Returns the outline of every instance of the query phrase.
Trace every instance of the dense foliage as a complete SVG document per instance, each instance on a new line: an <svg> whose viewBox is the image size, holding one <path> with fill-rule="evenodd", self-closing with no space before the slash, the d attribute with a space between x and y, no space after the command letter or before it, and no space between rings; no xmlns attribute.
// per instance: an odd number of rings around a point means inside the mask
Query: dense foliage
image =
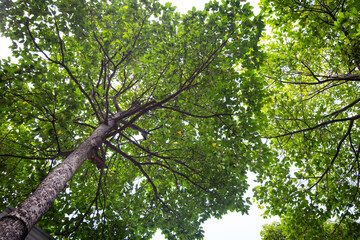
<svg viewBox="0 0 360 240"><path fill-rule="evenodd" d="M341 239L352 240L360 239L360 229L359 223L354 221L350 221L345 223L334 222L330 221L322 222L319 221L317 225L310 228L316 228L316 234L310 236L307 234L309 225L296 226L296 228L289 227L286 223L286 219L282 219L282 221L264 225L262 230L260 234L262 240L274 240L297 239L330 239L337 240Z"/></svg>
<svg viewBox="0 0 360 240"><path fill-rule="evenodd" d="M264 48L267 54L267 59L260 72L268 82L268 88L271 93L264 111L271 122L263 132L264 136L271 140L271 146L278 151L278 158L267 163L265 172L258 179L262 184L256 192L259 203L268 205L266 213L270 215L278 215L285 219L288 228L298 232L305 239L320 236L317 226L320 226L329 219L338 218L340 223L347 219L356 221L360 218L359 197L360 165L359 159L360 149L359 127L360 77L360 30L359 26L360 14L360 2L355 0L329 1L316 0L298 1L287 0L275 1L262 0L262 9L269 27L273 31L264 40Z"/></svg>
<svg viewBox="0 0 360 240"><path fill-rule="evenodd" d="M246 174L249 170L258 173L259 187L254 191L259 204L267 206L266 215L279 215L282 222L264 226L263 239L354 239L358 237L359 202L360 168L359 112L360 48L360 3L355 0L324 1L262 0L262 14L272 32L263 38L262 49L266 55L261 54L257 44L264 26L260 17L252 15L250 4L240 5L241 0L210 1L202 12L193 10L182 16L170 4L162 5L154 0L71 1L5 0L0 5L1 33L12 39L16 63L4 58L0 64L0 142L0 195L3 200L2 209L10 204L16 206L32 193L42 180L100 126L116 118L117 125L102 138L102 146L89 153L91 160L84 163L38 225L59 238L89 238L149 239L157 227L169 238L193 239L202 238L201 223L211 216L220 217L229 210L247 213L249 201L242 196L247 189ZM277 157L263 144L265 137Z"/></svg>
<svg viewBox="0 0 360 240"><path fill-rule="evenodd" d="M32 193L45 176L65 158L101 124L116 116L118 125L102 139L103 145L89 154L93 160L85 162L58 197L50 210L39 223L42 228L58 238L83 239L149 239L157 227L169 238L194 239L202 237L200 224L211 216L220 217L229 210L247 213L249 201L242 196L247 189L246 172L261 170L260 158L269 157L258 133L262 121L258 119L264 94L262 81L256 76L255 71L261 59L257 45L263 26L261 19L253 15L249 4L243 5L237 0L208 3L203 11L193 10L182 16L170 4L160 5L156 0L75 0L19 1L2 0L0 7L1 33L13 40L12 48L17 64L3 58L0 64L0 140L0 184L1 210L10 205L16 206ZM234 70L239 61L246 70L240 73Z"/></svg>

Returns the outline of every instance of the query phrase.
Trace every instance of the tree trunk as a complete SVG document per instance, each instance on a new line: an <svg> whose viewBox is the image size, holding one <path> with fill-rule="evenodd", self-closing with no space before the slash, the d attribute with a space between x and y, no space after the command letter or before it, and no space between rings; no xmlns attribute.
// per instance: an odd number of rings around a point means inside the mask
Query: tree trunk
<svg viewBox="0 0 360 240"><path fill-rule="evenodd" d="M22 203L12 212L0 220L0 240L17 240L24 239L32 228L50 208L58 195L65 187L67 183L72 177L79 167L84 163L92 149L98 147L103 143L105 135L115 126L115 120L111 120L106 124L101 124L85 142L84 142L74 151L45 178L38 187L33 194Z"/></svg>

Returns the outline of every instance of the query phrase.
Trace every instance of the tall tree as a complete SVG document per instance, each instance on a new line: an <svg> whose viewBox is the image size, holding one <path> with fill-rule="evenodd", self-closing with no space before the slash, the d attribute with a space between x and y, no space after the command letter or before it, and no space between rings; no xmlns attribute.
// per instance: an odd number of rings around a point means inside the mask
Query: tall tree
<svg viewBox="0 0 360 240"><path fill-rule="evenodd" d="M264 183L257 190L257 196L260 204L268 204L267 213L287 218L287 223L293 230L298 226L304 226L310 235L316 236L316 222L319 220L323 222L334 217L340 219L339 224L347 218L355 221L360 218L359 197L360 165L359 161L360 145L359 133L360 129L359 114L360 91L359 87L360 75L360 29L358 23L360 19L360 2L355 0L327 1L320 0L296 1L272 1L264 0L261 7L273 32L264 41L268 58L261 72L268 80L268 89L274 94L267 99L268 103L264 109L269 118L270 124L264 133L271 141L271 145L279 152L279 157L268 164L263 175L259 176L259 181Z"/></svg>
<svg viewBox="0 0 360 240"><path fill-rule="evenodd" d="M202 237L201 223L211 216L219 217L232 209L246 214L249 201L242 197L247 188L246 171L255 170L260 166L255 160L256 152L266 152L258 133L259 122L253 118L260 113L263 93L262 84L254 73L261 57L257 45L263 26L262 20L253 15L249 4L241 6L239 0L207 3L204 11L193 10L182 16L169 4L163 6L154 0L111 0L14 1L6 0L1 2L1 32L12 39L14 56L18 59L17 65L7 60L1 60L1 149L1 190L2 206L20 204L14 212L0 221L0 239L21 239L43 215L39 225L59 238L84 239L149 239L157 227L170 239L194 239ZM240 58L248 71L240 73L234 70Z"/></svg>

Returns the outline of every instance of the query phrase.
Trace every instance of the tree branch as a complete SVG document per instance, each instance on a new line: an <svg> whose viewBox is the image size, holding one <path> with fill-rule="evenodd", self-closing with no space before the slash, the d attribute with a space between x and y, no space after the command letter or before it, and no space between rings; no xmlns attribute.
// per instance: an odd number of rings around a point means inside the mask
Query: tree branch
<svg viewBox="0 0 360 240"><path fill-rule="evenodd" d="M159 200L164 207L172 212L174 212L160 197L156 186L150 177L147 173L143 168L140 163L133 159L133 158L116 147L109 142L105 140L105 144L109 146L110 148L124 157L132 162L140 171L145 177L151 185L153 189L156 199Z"/></svg>
<svg viewBox="0 0 360 240"><path fill-rule="evenodd" d="M295 131L280 135L271 137L267 137L265 138L271 139L276 138L280 138L286 136L292 135L297 133L309 131L325 126L333 123L340 122L348 121L352 122L355 120L360 118L360 114L354 116L353 117L340 119L336 119L325 122L324 122L313 127L308 128Z"/></svg>
<svg viewBox="0 0 360 240"><path fill-rule="evenodd" d="M337 146L337 149L335 154L332 160L329 165L320 177L317 182L307 189L304 191L306 192L310 190L320 182L329 171L332 166L334 163L340 151L342 145L345 140L349 135L353 126L354 120L351 120L347 131L346 133L340 141Z"/></svg>

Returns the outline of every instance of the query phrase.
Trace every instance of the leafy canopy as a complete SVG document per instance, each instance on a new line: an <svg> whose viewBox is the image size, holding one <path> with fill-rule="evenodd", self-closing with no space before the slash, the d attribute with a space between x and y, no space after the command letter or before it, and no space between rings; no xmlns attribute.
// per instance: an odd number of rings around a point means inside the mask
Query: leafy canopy
<svg viewBox="0 0 360 240"><path fill-rule="evenodd" d="M334 217L341 221L348 219L356 221L360 217L359 206L359 179L360 173L359 156L360 150L358 105L360 100L359 84L360 76L360 54L359 1L273 1L263 0L262 10L272 31L264 40L267 59L260 72L267 79L268 87L272 94L268 98L264 111L271 122L262 134L271 140L271 146L277 150L279 157L266 165L264 174L260 175L258 181L264 183L257 190L257 198L260 204L268 204L267 214L278 215L285 218L289 228L309 238L318 234L316 226Z"/></svg>
<svg viewBox="0 0 360 240"><path fill-rule="evenodd" d="M202 237L201 223L211 216L220 217L229 210L247 213L249 201L242 197L247 188L246 171L261 169L255 157L268 155L258 132L261 121L255 120L260 111L264 94L261 81L254 72L262 58L257 45L263 26L261 19L253 15L249 4L240 5L240 1L209 2L203 11L192 10L181 16L170 3L162 5L152 0L123 0L101 1L70 0L52 1L23 0L15 1L3 0L0 7L1 33L13 40L13 53L19 62L15 64L4 58L0 64L1 144L0 153L2 209L9 204L16 206L33 191L45 176L90 135L94 128L107 121L116 113L125 112L117 127L107 134L101 147L95 152L103 162L94 162L100 170L88 161L80 168L39 224L44 229L59 238L82 239L86 238L149 239L157 227L170 239L196 239ZM234 70L239 61L248 70L241 73Z"/></svg>

